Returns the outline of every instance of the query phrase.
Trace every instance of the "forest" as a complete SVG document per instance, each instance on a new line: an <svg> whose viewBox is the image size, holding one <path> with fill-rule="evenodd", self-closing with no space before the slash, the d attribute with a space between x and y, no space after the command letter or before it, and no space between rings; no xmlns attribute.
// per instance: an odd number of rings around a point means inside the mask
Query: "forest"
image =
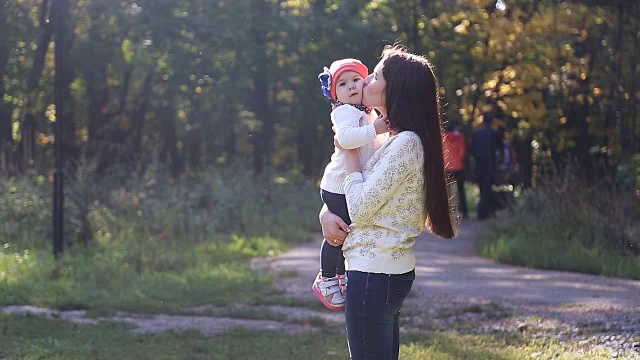
<svg viewBox="0 0 640 360"><path fill-rule="evenodd" d="M460 121L468 142L486 112L492 113L514 152L518 170L506 188L513 201L509 215L498 221L503 227L484 250L485 256L526 265L637 277L640 230L634 220L640 208L640 85L640 3L634 0L409 0L403 1L275 0L143 0L139 1L77 0L13 0L0 3L0 156L2 241L15 242L22 248L48 248L52 234L51 221L63 223L67 246L117 240L127 244L141 242L136 256L144 257L157 236L176 246L184 237L197 244L218 236L265 236L287 241L301 241L308 232L318 231L318 181L333 149L329 100L323 97L317 77L324 67L343 57L359 58L372 70L385 45L401 45L433 62L439 82L444 127L452 120ZM539 249L561 257L568 254L552 250L570 240L581 245L569 258L519 257L518 243L528 248L544 238L553 244ZM472 211L477 200L473 158L467 156L467 184ZM64 179L64 208L52 195L56 174ZM630 265L618 267L618 255Z"/></svg>
<svg viewBox="0 0 640 360"><path fill-rule="evenodd" d="M33 172L45 175L51 173L56 115L54 96L54 48L61 46L64 57L64 141L65 166L70 170L82 163L97 174L115 168L141 172L155 159L177 177L209 167L239 165L258 173L295 171L310 179L318 178L332 149L328 102L322 96L315 76L337 58L356 57L373 69L384 44L402 44L413 52L425 55L437 66L445 119L460 118L470 132L482 111L493 110L506 128L528 179L545 166L554 168L573 161L586 178L600 177L635 184L633 155L638 153L640 13L638 2L633 0L499 0L450 0L364 1L182 0L98 1L12 0L2 2L0 21L0 175L7 177ZM56 10L64 17L64 44L55 41L52 17Z"/></svg>
<svg viewBox="0 0 640 360"><path fill-rule="evenodd" d="M321 242L319 181L334 149L330 101L323 96L317 76L336 59L358 58L372 71L386 45L399 45L430 60L438 77L443 129L460 122L467 146L488 112L515 156L510 181L493 186L502 208L484 219L477 214L478 190L474 158L466 156L464 189L471 214L454 218L459 236L449 241L424 231L417 239L417 278L402 319L401 359L635 359L640 351L640 313L637 307L640 269L640 0L0 0L0 358L79 359L305 359L348 358L344 319L325 309L311 292ZM168 332L145 334L134 324L153 319L169 319ZM214 333L193 326L244 322L245 326ZM478 292L464 298L456 289ZM491 287L499 297L482 296ZM271 268L255 267L262 260Z"/></svg>

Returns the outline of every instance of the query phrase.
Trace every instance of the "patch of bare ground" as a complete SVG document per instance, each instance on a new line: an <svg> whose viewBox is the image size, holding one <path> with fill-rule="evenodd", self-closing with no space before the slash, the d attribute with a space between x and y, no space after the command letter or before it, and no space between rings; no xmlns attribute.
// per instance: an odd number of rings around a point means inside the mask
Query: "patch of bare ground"
<svg viewBox="0 0 640 360"><path fill-rule="evenodd" d="M403 305L403 315L401 319L402 331L409 332L429 332L433 331L452 332L460 334L492 334L520 336L525 339L554 339L563 344L565 348L585 353L589 353L598 348L605 348L611 352L613 359L640 359L640 308L622 308L603 305L565 305L533 304L521 301L490 300L479 298L459 297L440 295L429 295L413 292Z"/></svg>
<svg viewBox="0 0 640 360"><path fill-rule="evenodd" d="M51 319L58 319L80 324L91 325L106 321L130 324L134 333L153 333L171 331L196 330L205 335L216 335L237 328L259 329L272 330L289 334L293 334L308 331L316 331L317 327L303 323L262 319L239 318L219 316L154 314L145 315L122 312L117 312L115 316L107 317L90 318L86 317L86 311L61 311L31 306L9 306L2 309L5 314L27 314L45 317Z"/></svg>

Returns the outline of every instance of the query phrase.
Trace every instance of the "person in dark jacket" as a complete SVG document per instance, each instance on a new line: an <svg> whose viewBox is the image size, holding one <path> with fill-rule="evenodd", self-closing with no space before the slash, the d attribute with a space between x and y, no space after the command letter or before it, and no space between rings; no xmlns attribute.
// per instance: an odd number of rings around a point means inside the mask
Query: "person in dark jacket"
<svg viewBox="0 0 640 360"><path fill-rule="evenodd" d="M480 199L477 210L478 215L478 219L485 219L492 215L495 209L493 202L492 185L495 181L496 165L496 152L502 149L502 142L497 133L492 127L493 115L489 113L483 113L483 123L480 129L476 130L473 135L472 140L471 153L475 160L476 178L480 192Z"/></svg>

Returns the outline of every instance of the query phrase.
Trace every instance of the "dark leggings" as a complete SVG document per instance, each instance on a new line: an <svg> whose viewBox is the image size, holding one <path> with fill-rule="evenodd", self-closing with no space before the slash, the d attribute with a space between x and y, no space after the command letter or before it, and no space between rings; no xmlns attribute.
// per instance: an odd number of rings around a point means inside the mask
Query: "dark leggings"
<svg viewBox="0 0 640 360"><path fill-rule="evenodd" d="M320 265L320 270L323 277L333 277L337 274L341 275L345 273L345 261L341 246L331 246L324 238L321 246ZM345 223L350 224L351 222L348 211L345 195L332 193L321 189L321 198L331 212L339 216Z"/></svg>

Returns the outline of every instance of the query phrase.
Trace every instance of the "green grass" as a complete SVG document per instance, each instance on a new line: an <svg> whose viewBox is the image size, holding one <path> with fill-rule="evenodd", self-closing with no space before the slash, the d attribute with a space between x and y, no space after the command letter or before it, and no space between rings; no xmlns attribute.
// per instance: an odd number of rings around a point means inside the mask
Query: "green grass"
<svg viewBox="0 0 640 360"><path fill-rule="evenodd" d="M196 331L174 332L151 334L132 334L128 326L115 323L101 323L97 325L78 325L59 320L51 320L30 316L10 316L0 315L0 358L25 360L34 359L134 359L138 360L147 359L159 360L164 359L243 359L325 359L329 358L342 359L349 357L344 334L339 331L328 331L322 334L308 333L288 335L271 331L234 330L223 335L205 336Z"/></svg>
<svg viewBox="0 0 640 360"><path fill-rule="evenodd" d="M272 358L285 359L347 359L348 355L344 330L336 326L325 325L321 331L291 335L267 331L237 329L221 335L205 336L195 331L174 332L153 334L132 334L128 326L116 323L103 322L97 325L78 325L59 320L50 320L33 316L14 316L0 315L0 355L8 360L19 359L123 359L240 359L244 360ZM543 338L532 339L519 334L459 335L451 333L427 332L405 334L401 336L400 358L406 360L495 360L540 359L589 360L610 358L609 351L603 350L588 354L577 352L552 340Z"/></svg>
<svg viewBox="0 0 640 360"><path fill-rule="evenodd" d="M640 228L637 224L637 220L640 216L640 207L632 194L588 187L576 182L566 182L562 183L548 182L535 189L529 190L520 197L512 209L500 213L492 222L492 230L478 242L478 253L501 262L536 268L571 271L640 280Z"/></svg>
<svg viewBox="0 0 640 360"><path fill-rule="evenodd" d="M542 359L579 360L608 359L612 356L608 350L597 351L587 354L567 348L555 340L544 338L529 338L525 336L514 334L475 335L459 335L452 333L429 333L420 335L414 334L407 336L409 342L401 348L401 359L410 360L509 360Z"/></svg>
<svg viewBox="0 0 640 360"><path fill-rule="evenodd" d="M246 294L261 295L261 289L266 289L273 279L271 275L254 273L248 266L249 253L257 253L246 247L232 249L235 242L227 239L188 247L163 247L164 252L171 255L164 258L167 267L160 271L153 264L156 258L148 259L152 264L145 263L145 259L133 258L131 253L109 249L97 245L87 249L72 249L66 253L59 263L55 263L52 256L43 252L15 254L6 251L0 252L0 270L4 275L0 287L0 305L27 304L64 309L90 309L94 310L117 309L143 312L167 311L173 308L204 304L224 304L239 298L249 302L254 298ZM265 246L258 254L263 255L269 252L276 253L287 248L285 244L271 240L272 247ZM142 270L135 267L138 263Z"/></svg>
<svg viewBox="0 0 640 360"><path fill-rule="evenodd" d="M572 271L631 279L640 280L640 259L628 256L622 256L585 247L583 243L574 240L565 244L558 242L545 240L545 234L539 231L531 231L527 229L520 229L517 234L509 233L500 233L494 232L486 236L481 243L480 253L484 256L494 259L500 262L542 269Z"/></svg>
<svg viewBox="0 0 640 360"><path fill-rule="evenodd" d="M296 179L295 174L286 177L247 177L244 173L233 170L195 174L180 180L173 180L158 170L151 169L139 176L92 176L80 168L75 179L68 183L65 232L66 250L58 262L54 260L48 238L50 230L50 184L42 177L33 176L9 179L0 183L0 305L26 304L65 309L87 309L100 312L116 309L143 312L167 311L199 304L224 304L241 299L245 302L269 301L270 297L265 295L274 276L254 273L248 266L250 257L274 255L286 250L293 244L309 240L311 232L318 231L317 214L321 204L316 187Z"/></svg>

